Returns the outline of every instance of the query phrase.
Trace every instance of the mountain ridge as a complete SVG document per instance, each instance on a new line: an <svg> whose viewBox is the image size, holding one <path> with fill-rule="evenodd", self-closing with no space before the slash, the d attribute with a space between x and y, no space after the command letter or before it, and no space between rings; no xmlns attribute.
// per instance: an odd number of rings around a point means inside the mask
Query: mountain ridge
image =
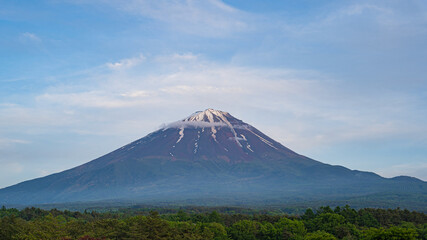
<svg viewBox="0 0 427 240"><path fill-rule="evenodd" d="M170 124L107 154L79 166L44 177L26 181L0 190L0 203L13 204L32 204L126 198L159 200L185 198L233 196L244 198L250 195L281 198L296 196L303 198L351 197L382 192L413 193L426 194L426 182L410 177L384 178L375 173L353 170L340 166L329 165L306 157L295 152L269 137L254 127L234 117L229 113L212 109L207 109Z"/></svg>

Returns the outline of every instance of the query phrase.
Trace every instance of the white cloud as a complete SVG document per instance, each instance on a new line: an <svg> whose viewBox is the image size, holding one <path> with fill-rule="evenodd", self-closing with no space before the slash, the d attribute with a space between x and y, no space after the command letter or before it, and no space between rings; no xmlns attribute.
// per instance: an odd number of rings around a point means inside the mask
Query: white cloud
<svg viewBox="0 0 427 240"><path fill-rule="evenodd" d="M89 91L66 93L48 93L38 96L37 100L41 102L48 102L61 105L68 106L82 107L89 108L116 108L129 107L139 105L144 105L145 101L140 99L135 98L149 96L143 93L146 91L141 91L127 92L120 94L109 92L103 91L91 90Z"/></svg>
<svg viewBox="0 0 427 240"><path fill-rule="evenodd" d="M228 127L225 123L221 122L207 122L195 121L187 122L181 121L177 121L163 126L160 128L166 128L164 129L171 128L179 128L184 127L184 128L188 127L201 128L220 127Z"/></svg>
<svg viewBox="0 0 427 240"><path fill-rule="evenodd" d="M264 129L277 129L271 132L273 137L280 141L285 140L293 146L307 147L327 144L358 139L375 139L396 136L416 135L427 130L414 123L408 128L408 121L417 122L419 116L410 114L415 100L398 92L391 93L378 91L364 94L353 92L339 81L330 79L312 71L302 71L268 68L254 68L217 64L198 57L196 63L176 54L168 56L160 56L163 60L159 62L159 55L144 59L149 68L135 65L133 71L107 72L94 79L88 79L88 84L76 87L62 85L50 88L43 94L37 97L38 102L46 106L55 106L61 109L66 108L78 109L89 114L104 109L108 109L131 115L136 111L149 108L159 108L155 111L166 112L172 110L181 114L187 114L210 107L219 108L233 114L233 110L247 112L253 109L259 113L277 112L277 120L272 120ZM80 118L77 113L66 117ZM163 118L162 123L176 119ZM192 54L185 54L189 56L197 56Z"/></svg>
<svg viewBox="0 0 427 240"><path fill-rule="evenodd" d="M347 6L329 15L328 16L325 20L326 21L339 21L341 17L342 18L361 15L364 14L368 13L372 13L377 16L384 15L389 15L394 13L391 9L371 4L355 4L353 5Z"/></svg>
<svg viewBox="0 0 427 240"><path fill-rule="evenodd" d="M16 105L12 107L0 108L0 129L0 133L4 133L16 131L15 133L23 133L32 134L47 131L52 131L56 128L62 128L65 126L71 126L79 121L76 115L62 114L65 113L64 105L59 103L61 108L56 108L54 105L44 106L23 107L19 105Z"/></svg>
<svg viewBox="0 0 427 240"><path fill-rule="evenodd" d="M114 70L121 70L131 68L136 66L141 63L145 60L145 58L142 54L137 57L123 59L117 62L107 63L106 66L111 69Z"/></svg>
<svg viewBox="0 0 427 240"><path fill-rule="evenodd" d="M126 97L133 98L146 97L150 96L150 93L147 91L142 90L138 90L136 91L131 91L120 94L121 96Z"/></svg>
<svg viewBox="0 0 427 240"><path fill-rule="evenodd" d="M376 50L387 47L394 49L407 40L411 40L415 36L425 35L427 31L425 27L427 23L427 18L424 13L427 8L425 4L409 4L397 2L359 1L355 4L349 4L345 3L318 13L297 22L284 21L281 17L274 26L279 26L281 32L285 38L295 38L305 42L305 46L309 46L311 42L335 44L342 43L343 47L356 49L361 46L361 51L367 51L371 45Z"/></svg>
<svg viewBox="0 0 427 240"><path fill-rule="evenodd" d="M11 107L15 107L18 105L14 103L0 103L0 107L7 107L5 108Z"/></svg>
<svg viewBox="0 0 427 240"><path fill-rule="evenodd" d="M41 42L41 40L36 34L28 32L23 33L21 34L21 38L25 40L29 40L35 42Z"/></svg>
<svg viewBox="0 0 427 240"><path fill-rule="evenodd" d="M245 13L226 4L219 0L192 1L184 0L171 1L165 0L139 0L121 1L111 0L106 2L120 10L145 17L153 19L166 24L172 29L178 31L198 35L219 37L247 30L248 26Z"/></svg>
<svg viewBox="0 0 427 240"><path fill-rule="evenodd" d="M0 148L9 147L10 145L19 144L28 144L31 142L27 140L18 139L2 138L0 138Z"/></svg>
<svg viewBox="0 0 427 240"><path fill-rule="evenodd" d="M155 59L156 61L161 62L173 62L190 61L195 61L199 59L199 56L192 53L181 53L183 54L177 53L173 53L175 54L169 55L157 56Z"/></svg>
<svg viewBox="0 0 427 240"><path fill-rule="evenodd" d="M208 95L217 93L218 94L223 94L227 93L232 94L237 94L242 92L245 91L244 88L237 86L229 87L225 87L209 85L176 85L159 89L162 92L170 94L185 95L186 95L190 94L194 96L199 95L209 94Z"/></svg>

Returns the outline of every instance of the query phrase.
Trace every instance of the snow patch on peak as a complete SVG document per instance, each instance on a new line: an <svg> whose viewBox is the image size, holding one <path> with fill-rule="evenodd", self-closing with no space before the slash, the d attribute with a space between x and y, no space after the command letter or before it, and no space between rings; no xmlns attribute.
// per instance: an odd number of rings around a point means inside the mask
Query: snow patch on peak
<svg viewBox="0 0 427 240"><path fill-rule="evenodd" d="M246 146L248 150L250 150L251 152L255 152L251 149L251 145L250 144L246 144L248 145Z"/></svg>
<svg viewBox="0 0 427 240"><path fill-rule="evenodd" d="M211 129L212 134L212 138L213 138L215 142L218 142L216 138L216 135L215 135L217 132L214 126L212 126Z"/></svg>
<svg viewBox="0 0 427 240"><path fill-rule="evenodd" d="M176 143L179 143L181 141L184 136L184 127L181 127L179 133L180 136Z"/></svg>
<svg viewBox="0 0 427 240"><path fill-rule="evenodd" d="M259 135L252 131L253 130L247 129L249 131L259 138L261 141L273 148L277 150L279 149L272 144L274 143L272 143Z"/></svg>
<svg viewBox="0 0 427 240"><path fill-rule="evenodd" d="M242 146L238 140L237 139L237 134L231 123L229 122L225 116L221 115L219 117L229 126L233 134L236 139L236 142L238 146L242 147Z"/></svg>

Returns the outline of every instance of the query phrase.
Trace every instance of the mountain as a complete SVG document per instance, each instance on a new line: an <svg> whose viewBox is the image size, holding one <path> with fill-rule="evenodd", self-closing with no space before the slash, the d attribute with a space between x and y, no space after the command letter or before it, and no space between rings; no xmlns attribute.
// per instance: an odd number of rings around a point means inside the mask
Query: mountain
<svg viewBox="0 0 427 240"><path fill-rule="evenodd" d="M374 173L351 170L341 166L334 166L322 163L296 153L262 133L254 127L234 117L228 113L212 109L208 109L194 114L184 119L170 124L146 136L101 157L82 165L65 171L0 189L0 204L32 204L86 201L99 201L111 199L127 199L137 201L177 201L195 199L202 201L226 201L231 199L237 203L297 200L342 199L385 194L419 194L426 197L427 189L426 182L411 177L384 178Z"/></svg>

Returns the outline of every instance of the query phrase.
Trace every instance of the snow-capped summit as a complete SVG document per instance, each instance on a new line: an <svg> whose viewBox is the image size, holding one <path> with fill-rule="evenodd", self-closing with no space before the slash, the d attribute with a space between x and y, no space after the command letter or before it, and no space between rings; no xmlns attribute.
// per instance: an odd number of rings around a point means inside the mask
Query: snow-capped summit
<svg viewBox="0 0 427 240"><path fill-rule="evenodd" d="M254 147L261 152L271 148L275 149L282 148L288 150L280 144L269 138L250 125L234 117L227 112L221 111L210 108L203 111L198 111L186 118L168 125L161 131L168 132L171 137L176 139L175 143L170 150L169 155L172 157L178 157L183 151L177 149L184 147L191 150L191 155L203 155L204 151L209 151L215 148L215 152L229 155L231 153L236 154L234 160L247 160L255 152ZM200 153L200 148L206 149ZM188 145L192 145L191 149ZM186 158L190 157L187 154Z"/></svg>
<svg viewBox="0 0 427 240"><path fill-rule="evenodd" d="M223 126L240 126L247 125L227 112L221 111L210 108L203 111L198 111L187 117L177 122L171 124L179 127L184 126L206 127Z"/></svg>
<svg viewBox="0 0 427 240"><path fill-rule="evenodd" d="M231 132L236 139L240 137L236 133L237 129L253 129L253 127L234 117L227 112L222 111L209 108L203 111L198 111L187 117L179 121L166 125L163 129L163 131L167 130L172 128L179 129L179 138L177 139L177 143L181 141L184 136L185 129L201 129L201 132L205 134L208 132L212 139L217 143L217 138L216 133L222 129L226 129ZM240 142L236 140L237 145L241 146Z"/></svg>
<svg viewBox="0 0 427 240"><path fill-rule="evenodd" d="M203 111L198 111L186 118L181 121L195 121L214 122L221 122L225 123L228 122L228 118L233 118L228 112L224 112L222 111L209 108Z"/></svg>

